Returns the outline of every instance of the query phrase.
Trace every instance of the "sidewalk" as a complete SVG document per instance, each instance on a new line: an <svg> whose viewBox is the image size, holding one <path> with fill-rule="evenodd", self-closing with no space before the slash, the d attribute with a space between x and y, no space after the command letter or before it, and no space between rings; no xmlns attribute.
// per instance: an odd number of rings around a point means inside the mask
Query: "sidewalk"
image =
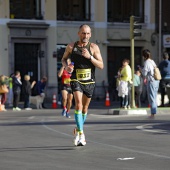
<svg viewBox="0 0 170 170"><path fill-rule="evenodd" d="M110 106L105 106L105 101L103 100L98 101L94 100L92 100L90 104L89 109L99 109L106 110L106 113L112 115L121 115L130 114L130 115L135 113L138 114L146 114L142 112L145 112L146 110L147 114L150 114L150 108L146 105L148 104L143 103L141 108L137 108L125 110L120 108L120 104L119 101L114 102L116 101L111 102ZM158 107L158 114L170 114L170 107ZM47 109L51 109L55 110L52 107L52 103L45 103L46 110ZM19 105L20 108L23 109L23 102L20 102ZM12 107L10 107L7 105L6 104L6 109L8 110L12 110ZM36 106L32 104L29 106L33 109L36 109ZM57 108L55 109L62 109L61 105L58 105L57 103ZM74 106L71 108L74 109ZM43 110L45 110L44 108ZM136 113L137 112L139 113Z"/></svg>

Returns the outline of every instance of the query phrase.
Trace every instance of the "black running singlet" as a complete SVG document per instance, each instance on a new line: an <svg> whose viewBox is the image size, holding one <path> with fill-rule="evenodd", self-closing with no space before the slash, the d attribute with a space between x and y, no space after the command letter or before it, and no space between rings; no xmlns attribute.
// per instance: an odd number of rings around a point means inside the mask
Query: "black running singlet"
<svg viewBox="0 0 170 170"><path fill-rule="evenodd" d="M71 62L74 62L74 70L71 77L71 81L77 81L83 84L86 84L95 83L95 67L90 60L82 56L82 48L86 48L89 52L91 56L92 54L90 50L90 42L84 47L80 47L77 45L78 43L77 41L74 45L71 56Z"/></svg>

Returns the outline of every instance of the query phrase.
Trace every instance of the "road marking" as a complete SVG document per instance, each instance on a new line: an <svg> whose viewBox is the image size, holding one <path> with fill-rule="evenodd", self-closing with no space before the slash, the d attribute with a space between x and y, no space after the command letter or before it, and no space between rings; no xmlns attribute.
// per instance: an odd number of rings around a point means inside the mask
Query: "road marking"
<svg viewBox="0 0 170 170"><path fill-rule="evenodd" d="M131 160L136 158L134 157L131 157L127 158L119 158L116 160Z"/></svg>
<svg viewBox="0 0 170 170"><path fill-rule="evenodd" d="M161 133L165 134L169 133L165 130L161 130L157 129L153 130L155 129L148 129L144 127L151 126L149 127L153 128L153 125L159 125L168 124L166 123L154 123L152 124L145 124L141 126L136 126L136 128L145 132L157 133Z"/></svg>
<svg viewBox="0 0 170 170"><path fill-rule="evenodd" d="M114 148L120 150L122 150L135 153L147 155L156 157L170 159L170 157L168 156L157 154L148 152L140 151L136 150L123 147L121 147L114 145L110 145L105 143L95 142L97 141L88 140L89 142L104 146L111 147L109 148ZM64 133L62 132L49 127L45 124L45 120L44 117L41 121L42 126L47 129L54 132L67 136L72 138L73 136L66 133Z"/></svg>
<svg viewBox="0 0 170 170"><path fill-rule="evenodd" d="M71 137L70 136L72 137L72 135L67 134L56 130L51 128L46 125L45 124L45 119L43 119L42 118L41 123L43 126L44 127L49 130L52 131L56 132L63 135Z"/></svg>

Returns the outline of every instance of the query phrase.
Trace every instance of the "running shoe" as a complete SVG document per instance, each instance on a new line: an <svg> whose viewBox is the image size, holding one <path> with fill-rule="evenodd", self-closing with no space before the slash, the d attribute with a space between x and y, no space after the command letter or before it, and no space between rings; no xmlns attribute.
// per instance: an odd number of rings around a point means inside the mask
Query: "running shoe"
<svg viewBox="0 0 170 170"><path fill-rule="evenodd" d="M67 112L66 111L66 116L67 118L71 118L70 114Z"/></svg>
<svg viewBox="0 0 170 170"><path fill-rule="evenodd" d="M77 132L77 128L74 128L73 133L75 137L74 140L74 145L77 146L78 145L79 137L79 132Z"/></svg>
<svg viewBox="0 0 170 170"><path fill-rule="evenodd" d="M79 140L77 144L77 146L85 146L86 145L85 136L83 133L81 134L80 135Z"/></svg>
<svg viewBox="0 0 170 170"><path fill-rule="evenodd" d="M63 108L62 114L61 112L62 116L66 116L66 111L68 110L64 109Z"/></svg>

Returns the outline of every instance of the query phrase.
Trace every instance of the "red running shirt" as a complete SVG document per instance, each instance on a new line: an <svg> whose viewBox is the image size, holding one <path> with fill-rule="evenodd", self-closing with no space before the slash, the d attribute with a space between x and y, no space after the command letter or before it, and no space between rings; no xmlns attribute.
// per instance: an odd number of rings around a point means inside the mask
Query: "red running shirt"
<svg viewBox="0 0 170 170"><path fill-rule="evenodd" d="M71 74L70 74L65 70L64 69L62 76L62 84L65 84L70 85L70 80Z"/></svg>

